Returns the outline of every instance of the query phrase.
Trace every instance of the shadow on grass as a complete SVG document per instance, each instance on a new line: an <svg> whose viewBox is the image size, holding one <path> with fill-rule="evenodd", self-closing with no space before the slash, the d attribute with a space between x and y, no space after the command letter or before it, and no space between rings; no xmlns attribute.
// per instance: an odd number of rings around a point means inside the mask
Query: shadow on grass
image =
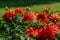
<svg viewBox="0 0 60 40"><path fill-rule="evenodd" d="M60 0L0 0L0 8L4 8L5 6L12 7L22 7L34 5L39 5L44 4L42 5L46 4L50 4L53 3L60 2Z"/></svg>

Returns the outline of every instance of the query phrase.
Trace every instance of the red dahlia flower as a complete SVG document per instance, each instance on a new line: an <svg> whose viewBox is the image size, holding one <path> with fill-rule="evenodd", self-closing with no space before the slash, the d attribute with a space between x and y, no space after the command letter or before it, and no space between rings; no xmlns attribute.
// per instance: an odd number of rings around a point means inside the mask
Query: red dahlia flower
<svg viewBox="0 0 60 40"><path fill-rule="evenodd" d="M37 16L35 12L31 12L27 13L24 17L24 21L31 20L35 18L36 20L36 16Z"/></svg>
<svg viewBox="0 0 60 40"><path fill-rule="evenodd" d="M35 38L35 36L40 36L40 32L41 32L40 28L37 28L31 27L27 29L26 32L27 37L28 36L32 34Z"/></svg>
<svg viewBox="0 0 60 40"><path fill-rule="evenodd" d="M38 20L42 22L46 22L47 20L47 16L46 12L42 12L38 14L37 19Z"/></svg>
<svg viewBox="0 0 60 40"><path fill-rule="evenodd" d="M31 27L26 30L26 35L30 35L35 29L34 27Z"/></svg>
<svg viewBox="0 0 60 40"><path fill-rule="evenodd" d="M52 38L57 34L58 30L58 29L57 25L51 24L46 24L43 28L41 33L41 37L46 38Z"/></svg>
<svg viewBox="0 0 60 40"><path fill-rule="evenodd" d="M36 28L34 32L33 33L32 32L33 36L38 36L39 38L42 30L40 28Z"/></svg>
<svg viewBox="0 0 60 40"><path fill-rule="evenodd" d="M24 15L24 10L21 8L16 8L15 11L17 13Z"/></svg>
<svg viewBox="0 0 60 40"><path fill-rule="evenodd" d="M56 23L57 21L57 15L53 13L53 14L50 15L49 18L52 22Z"/></svg>
<svg viewBox="0 0 60 40"><path fill-rule="evenodd" d="M9 10L8 11L7 10L3 16L3 17L6 21L10 21L11 19L10 18L14 16L15 16L15 11L13 10Z"/></svg>
<svg viewBox="0 0 60 40"><path fill-rule="evenodd" d="M56 24L58 27L60 30L60 24Z"/></svg>

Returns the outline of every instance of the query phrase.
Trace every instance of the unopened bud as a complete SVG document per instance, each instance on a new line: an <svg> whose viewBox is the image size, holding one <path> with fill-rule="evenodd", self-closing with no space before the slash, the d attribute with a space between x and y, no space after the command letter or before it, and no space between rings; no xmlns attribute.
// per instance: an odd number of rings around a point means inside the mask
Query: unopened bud
<svg viewBox="0 0 60 40"><path fill-rule="evenodd" d="M8 9L7 5L5 8L6 12Z"/></svg>
<svg viewBox="0 0 60 40"><path fill-rule="evenodd" d="M30 10L30 8L28 7L26 7L26 12L29 12Z"/></svg>

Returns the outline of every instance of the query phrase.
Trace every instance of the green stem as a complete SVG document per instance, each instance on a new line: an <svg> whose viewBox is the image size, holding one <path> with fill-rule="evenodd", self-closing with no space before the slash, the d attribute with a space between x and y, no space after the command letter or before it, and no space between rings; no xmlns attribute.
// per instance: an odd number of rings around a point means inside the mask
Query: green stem
<svg viewBox="0 0 60 40"><path fill-rule="evenodd" d="M47 37L46 40L49 40Z"/></svg>
<svg viewBox="0 0 60 40"><path fill-rule="evenodd" d="M29 40L36 40L36 38L32 38Z"/></svg>
<svg viewBox="0 0 60 40"><path fill-rule="evenodd" d="M32 37L31 40L34 40Z"/></svg>

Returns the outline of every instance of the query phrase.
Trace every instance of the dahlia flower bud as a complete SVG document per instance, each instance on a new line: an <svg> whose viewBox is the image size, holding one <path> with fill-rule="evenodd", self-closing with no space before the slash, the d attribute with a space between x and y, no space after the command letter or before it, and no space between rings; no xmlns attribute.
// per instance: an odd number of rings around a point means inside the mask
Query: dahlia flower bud
<svg viewBox="0 0 60 40"><path fill-rule="evenodd" d="M7 5L5 8L6 12L8 9Z"/></svg>
<svg viewBox="0 0 60 40"><path fill-rule="evenodd" d="M19 36L19 34L17 33L14 35Z"/></svg>
<svg viewBox="0 0 60 40"><path fill-rule="evenodd" d="M30 10L30 8L28 7L26 7L26 12L27 14Z"/></svg>

